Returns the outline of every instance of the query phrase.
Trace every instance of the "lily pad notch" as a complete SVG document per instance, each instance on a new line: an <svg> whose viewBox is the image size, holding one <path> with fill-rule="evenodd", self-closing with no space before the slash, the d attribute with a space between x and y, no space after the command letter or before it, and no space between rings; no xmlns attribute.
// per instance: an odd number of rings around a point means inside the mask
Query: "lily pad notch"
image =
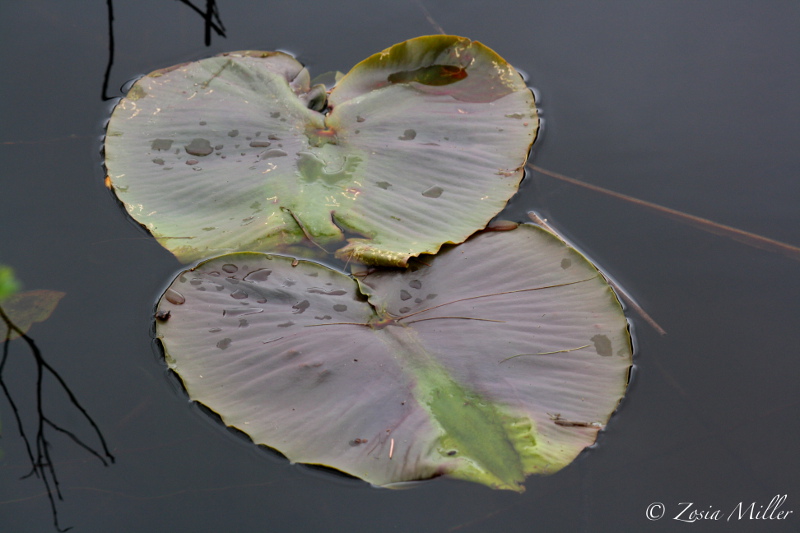
<svg viewBox="0 0 800 533"><path fill-rule="evenodd" d="M104 144L109 183L129 214L182 261L187 262L236 251L269 251L308 239L344 258L374 265L406 266L410 257L437 252L443 243L459 243L487 224L517 190L539 123L533 95L517 72L495 52L480 43L456 36L425 36L397 44L357 64L328 94L323 85L311 86L309 72L291 56L278 52L239 51L156 71L139 80L113 110Z"/></svg>

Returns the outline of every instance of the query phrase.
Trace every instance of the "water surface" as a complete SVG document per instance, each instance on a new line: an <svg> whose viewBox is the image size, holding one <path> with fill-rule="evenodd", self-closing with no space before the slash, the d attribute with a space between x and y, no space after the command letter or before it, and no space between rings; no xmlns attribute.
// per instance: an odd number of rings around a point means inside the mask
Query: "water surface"
<svg viewBox="0 0 800 533"><path fill-rule="evenodd" d="M104 122L113 103L100 100L109 50L106 2L24 1L0 18L4 82L0 95L1 128L0 261L13 266L27 287L60 290L68 293L51 319L30 333L102 429L117 462L107 469L63 435L50 435L64 501L58 503L60 523L78 532L211 531L675 531L686 525L673 520L682 501L728 514L740 502L765 506L776 493L789 495L782 509L796 511L786 520L704 523L708 531L790 531L800 528L799 429L800 279L797 261L689 227L643 208L540 175L529 176L505 216L519 220L536 208L624 286L668 333L664 337L631 313L637 340L636 375L629 394L596 446L555 476L529 479L523 496L441 479L406 491L376 490L361 482L289 463L227 431L190 403L155 351L150 328L154 303L181 265L127 218L105 187L99 151ZM667 2L475 2L423 1L431 18L448 32L480 40L527 73L541 97L545 130L534 151L536 165L614 190L800 246L799 113L800 7L797 3ZM115 55L108 92L151 70L229 50L290 50L316 74L347 69L369 55L407 38L437 32L418 2L312 1L289 4L219 0L219 12L228 34L205 47L203 19L179 1L114 2ZM0 531L53 531L46 494L39 479L18 479L30 469L7 402L0 401ZM21 416L35 421L33 364L17 343L4 374L19 395ZM91 435L52 383L45 383L45 401L54 419L84 436ZM644 514L651 502L664 502L668 515L653 523Z"/></svg>

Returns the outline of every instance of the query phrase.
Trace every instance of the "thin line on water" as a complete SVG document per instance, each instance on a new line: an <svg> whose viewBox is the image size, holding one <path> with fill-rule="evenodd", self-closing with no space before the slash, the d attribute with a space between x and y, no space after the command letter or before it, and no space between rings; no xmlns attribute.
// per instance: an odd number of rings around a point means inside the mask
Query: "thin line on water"
<svg viewBox="0 0 800 533"><path fill-rule="evenodd" d="M800 247L795 246L750 232L715 222L710 220L656 204L581 181L528 163L528 168L543 175L632 203L641 206L649 208L676 220L689 224L709 233L727 237L741 243L763 250L780 253L792 259L800 261Z"/></svg>
<svg viewBox="0 0 800 533"><path fill-rule="evenodd" d="M416 3L423 13L428 22L442 35L447 35L447 33L439 23L434 19L421 0L416 0Z"/></svg>

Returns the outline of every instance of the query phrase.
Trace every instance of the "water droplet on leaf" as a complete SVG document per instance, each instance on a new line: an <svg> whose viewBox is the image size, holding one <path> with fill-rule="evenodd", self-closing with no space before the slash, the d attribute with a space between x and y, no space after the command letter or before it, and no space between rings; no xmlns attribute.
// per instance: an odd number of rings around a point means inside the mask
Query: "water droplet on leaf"
<svg viewBox="0 0 800 533"><path fill-rule="evenodd" d="M400 140L406 141L409 140L413 140L416 136L416 131L412 129L406 129L403 135L397 138Z"/></svg>
<svg viewBox="0 0 800 533"><path fill-rule="evenodd" d="M284 150L278 149L272 149L267 151L261 155L261 159L266 159L276 157L281 157L289 155Z"/></svg>
<svg viewBox="0 0 800 533"><path fill-rule="evenodd" d="M297 304L292 307L294 309L293 314L302 314L309 306L310 308L310 302L307 300L303 300Z"/></svg>
<svg viewBox="0 0 800 533"><path fill-rule="evenodd" d="M265 310L261 308L243 307L237 308L227 308L223 310L223 316L229 316L236 317L246 315L261 313Z"/></svg>
<svg viewBox="0 0 800 533"><path fill-rule="evenodd" d="M423 196L431 198L437 198L441 196L443 192L442 187L434 186L429 188L422 192Z"/></svg>
<svg viewBox="0 0 800 533"><path fill-rule="evenodd" d="M267 280L272 271L271 269L258 269L247 274L244 278L245 281L262 282Z"/></svg>
<svg viewBox="0 0 800 533"><path fill-rule="evenodd" d="M307 288L308 293L316 294L331 295L343 295L347 294L347 290L338 289L334 289L328 290L315 287Z"/></svg>
<svg viewBox="0 0 800 533"><path fill-rule="evenodd" d="M180 305L185 303L185 297L176 290L169 288L165 293L165 297L167 301L175 305Z"/></svg>
<svg viewBox="0 0 800 533"><path fill-rule="evenodd" d="M199 138L195 138L189 144L184 146L186 152L192 155L199 156L207 156L213 152L213 148L208 140Z"/></svg>
<svg viewBox="0 0 800 533"><path fill-rule="evenodd" d="M612 356L612 347L610 339L605 335L596 335L591 338L591 340L594 344L597 353L602 356Z"/></svg>
<svg viewBox="0 0 800 533"><path fill-rule="evenodd" d="M172 145L173 141L168 139L155 139L151 144L151 150L163 151L170 150Z"/></svg>

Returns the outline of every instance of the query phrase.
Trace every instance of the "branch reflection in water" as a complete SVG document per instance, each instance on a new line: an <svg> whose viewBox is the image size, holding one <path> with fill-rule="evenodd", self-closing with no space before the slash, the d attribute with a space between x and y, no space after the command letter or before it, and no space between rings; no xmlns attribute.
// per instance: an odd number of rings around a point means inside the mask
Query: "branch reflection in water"
<svg viewBox="0 0 800 533"><path fill-rule="evenodd" d="M218 35L222 37L226 36L226 31L219 14L219 10L215 0L206 0L205 5L205 11L195 5L189 0L178 0L183 4L189 7L203 18L204 22L204 42L206 46L210 46L211 42L211 34L212 30ZM109 51L109 57L103 80L101 98L104 102L118 97L116 96L108 96L108 87L110 75L113 66L115 50L114 31L113 23L114 21L113 0L106 0L109 43L108 47Z"/></svg>
<svg viewBox="0 0 800 533"><path fill-rule="evenodd" d="M114 459L98 426L78 400L63 378L45 359L33 339L17 326L0 305L0 316L6 327L6 331L0 363L0 387L12 410L20 436L22 437L31 466L30 472L21 478L25 479L35 476L41 480L45 487L50 505L55 527L59 531L67 531L59 526L56 499L63 500L55 467L51 454L51 445L47 437L50 429L63 434L102 462L103 466L110 466ZM12 334L22 339L33 357L36 365L36 391L35 398L37 418L36 423L36 436L32 443L25 431L25 427L19 409L9 388L4 380L3 372L9 357ZM43 404L44 389L43 385L45 374L49 374L56 382L69 399L70 405L78 411L91 427L98 441L95 445L88 444L74 432L56 423L45 411Z"/></svg>

